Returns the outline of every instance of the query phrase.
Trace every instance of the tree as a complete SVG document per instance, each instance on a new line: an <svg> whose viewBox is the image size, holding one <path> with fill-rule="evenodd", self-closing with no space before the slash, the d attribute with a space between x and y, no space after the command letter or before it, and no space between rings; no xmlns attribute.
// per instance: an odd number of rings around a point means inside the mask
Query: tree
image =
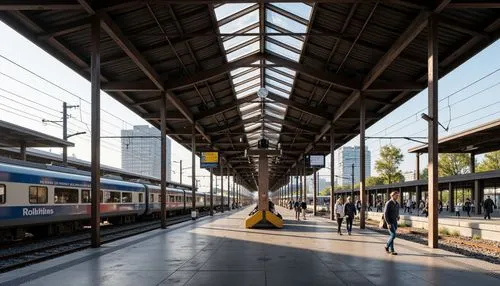
<svg viewBox="0 0 500 286"><path fill-rule="evenodd" d="M500 169L500 151L496 151L485 154L484 160L478 165L478 171L481 172L495 170Z"/></svg>
<svg viewBox="0 0 500 286"><path fill-rule="evenodd" d="M428 179L428 168L425 168L420 174L420 179Z"/></svg>
<svg viewBox="0 0 500 286"><path fill-rule="evenodd" d="M392 145L384 145L380 150L380 158L375 163L375 169L379 174L384 184L389 184L401 181L404 177L399 169L399 166L403 160L403 155L400 149Z"/></svg>
<svg viewBox="0 0 500 286"><path fill-rule="evenodd" d="M374 186L383 184L384 182L382 178L374 176L371 176L366 178L366 186Z"/></svg>
<svg viewBox="0 0 500 286"><path fill-rule="evenodd" d="M331 187L329 186L327 187L326 187L322 190L319 192L319 196L329 196L331 192Z"/></svg>
<svg viewBox="0 0 500 286"><path fill-rule="evenodd" d="M450 176L464 174L469 172L469 168L470 156L469 154L461 153L443 153L439 155L439 165L438 163L439 170L438 172L439 176Z"/></svg>

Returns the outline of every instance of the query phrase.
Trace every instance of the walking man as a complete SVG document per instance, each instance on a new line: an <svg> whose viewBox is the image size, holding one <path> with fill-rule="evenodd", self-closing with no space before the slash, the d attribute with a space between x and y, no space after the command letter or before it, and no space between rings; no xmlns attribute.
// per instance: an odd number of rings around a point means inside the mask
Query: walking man
<svg viewBox="0 0 500 286"><path fill-rule="evenodd" d="M306 215L307 203L304 201L301 202L301 207L303 216L303 220L306 220Z"/></svg>
<svg viewBox="0 0 500 286"><path fill-rule="evenodd" d="M347 196L347 201L344 206L344 214L346 218L346 226L348 234L349 235L351 235L353 222L354 218L356 214L356 208L350 196L348 198Z"/></svg>
<svg viewBox="0 0 500 286"><path fill-rule="evenodd" d="M390 194L391 199L386 202L384 210L384 218L387 224L389 232L389 238L385 247L386 252L396 256L397 254L394 249L394 241L396 237L396 233L398 225L399 215L399 209L400 207L398 203L399 192L395 191Z"/></svg>
<svg viewBox="0 0 500 286"><path fill-rule="evenodd" d="M294 206L295 213L295 217L299 222L300 220L300 211L301 213L300 208L301 210L300 206L300 203L297 201L295 201Z"/></svg>
<svg viewBox="0 0 500 286"><path fill-rule="evenodd" d="M489 218L487 219L491 220L491 213L493 213L493 208L495 207L496 209L496 206L492 199L489 197L491 196L487 196L487 198L484 202L483 204L485 212L484 219Z"/></svg>

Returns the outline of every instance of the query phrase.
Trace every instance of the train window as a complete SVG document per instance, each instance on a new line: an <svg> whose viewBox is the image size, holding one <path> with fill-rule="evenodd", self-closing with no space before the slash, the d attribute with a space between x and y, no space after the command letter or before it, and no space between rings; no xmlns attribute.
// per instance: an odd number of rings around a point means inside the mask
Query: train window
<svg viewBox="0 0 500 286"><path fill-rule="evenodd" d="M91 201L90 190L82 190L81 197L81 203L91 203Z"/></svg>
<svg viewBox="0 0 500 286"><path fill-rule="evenodd" d="M177 196L177 202L182 202L182 197L181 196Z"/></svg>
<svg viewBox="0 0 500 286"><path fill-rule="evenodd" d="M54 203L59 204L65 204L78 203L78 190L76 189L54 188Z"/></svg>
<svg viewBox="0 0 500 286"><path fill-rule="evenodd" d="M150 203L153 203L155 201L154 198L154 194L150 194Z"/></svg>
<svg viewBox="0 0 500 286"><path fill-rule="evenodd" d="M169 196L170 198L169 202L170 201L171 202L175 202L175 197L173 196Z"/></svg>
<svg viewBox="0 0 500 286"><path fill-rule="evenodd" d="M132 193L130 192L122 192L122 203L132 203Z"/></svg>
<svg viewBox="0 0 500 286"><path fill-rule="evenodd" d="M120 192L110 191L105 191L104 194L104 202L107 203L120 203Z"/></svg>
<svg viewBox="0 0 500 286"><path fill-rule="evenodd" d="M6 186L4 185L0 185L0 204L5 204L6 202Z"/></svg>
<svg viewBox="0 0 500 286"><path fill-rule="evenodd" d="M32 204L46 204L48 201L48 191L47 187L35 186L30 186L29 189L29 203Z"/></svg>
<svg viewBox="0 0 500 286"><path fill-rule="evenodd" d="M143 193L139 193L139 203L143 203L144 199L144 194Z"/></svg>

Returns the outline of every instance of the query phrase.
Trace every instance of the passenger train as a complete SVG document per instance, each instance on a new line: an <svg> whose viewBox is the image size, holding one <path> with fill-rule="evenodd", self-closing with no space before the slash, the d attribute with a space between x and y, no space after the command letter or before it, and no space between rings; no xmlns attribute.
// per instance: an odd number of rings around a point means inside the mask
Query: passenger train
<svg viewBox="0 0 500 286"><path fill-rule="evenodd" d="M56 171L22 166L13 164L0 163L0 241L24 238L26 232L43 236L78 230L89 224L91 209L90 176ZM101 178L100 205L101 221L107 221L114 224L127 223L146 217L160 217L161 201L159 185L123 181L115 179ZM192 200L192 192L173 188L167 188L168 196L166 208L169 216L191 212ZM209 205L210 194L198 193L195 196L197 210L206 210ZM220 207L222 197L214 195L214 207ZM244 205L250 203L242 195L240 203Z"/></svg>

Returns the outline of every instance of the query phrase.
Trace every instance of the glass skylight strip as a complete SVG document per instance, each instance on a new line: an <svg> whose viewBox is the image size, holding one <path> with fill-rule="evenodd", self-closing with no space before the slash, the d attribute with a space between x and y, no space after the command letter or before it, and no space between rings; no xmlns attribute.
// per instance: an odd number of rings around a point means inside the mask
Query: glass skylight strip
<svg viewBox="0 0 500 286"><path fill-rule="evenodd" d="M226 18L236 13L253 5L255 4L253 3L236 3L234 4L225 4L221 5L214 9L216 17L218 21Z"/></svg>

